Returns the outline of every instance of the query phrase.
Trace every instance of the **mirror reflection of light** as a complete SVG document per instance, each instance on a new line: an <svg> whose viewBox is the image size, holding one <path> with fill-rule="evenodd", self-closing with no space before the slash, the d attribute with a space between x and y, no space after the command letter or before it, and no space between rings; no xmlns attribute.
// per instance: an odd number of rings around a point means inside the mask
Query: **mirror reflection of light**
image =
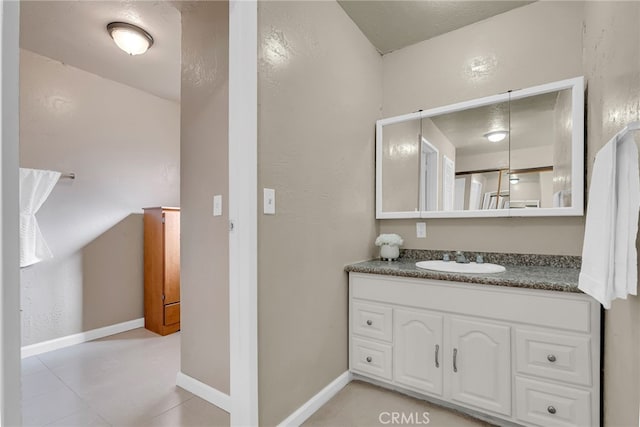
<svg viewBox="0 0 640 427"><path fill-rule="evenodd" d="M507 137L508 133L508 131L502 130L495 130L497 131L492 131L485 134L484 133L484 137L488 139L491 142L499 142L503 140Z"/></svg>
<svg viewBox="0 0 640 427"><path fill-rule="evenodd" d="M389 147L388 155L392 158L405 158L413 156L417 153L417 144L411 143L410 142L406 143L392 144Z"/></svg>

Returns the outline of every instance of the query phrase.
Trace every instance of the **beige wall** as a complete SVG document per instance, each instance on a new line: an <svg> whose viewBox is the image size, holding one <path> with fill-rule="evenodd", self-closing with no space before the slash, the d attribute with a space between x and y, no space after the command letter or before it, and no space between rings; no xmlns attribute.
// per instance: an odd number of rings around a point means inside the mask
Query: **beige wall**
<svg viewBox="0 0 640 427"><path fill-rule="evenodd" d="M143 317L142 208L149 205L179 205L179 104L171 102L22 49L20 62L20 166L77 173L77 179L60 181L38 214L41 229L54 255L53 259L21 270L21 295L23 346L92 329Z"/></svg>
<svg viewBox="0 0 640 427"><path fill-rule="evenodd" d="M388 54L383 57L384 86L383 109L385 117L426 109L544 83L583 75L582 58L582 27L584 16L584 2L552 2L533 3L421 43ZM584 223L584 218L503 219L445 219L427 220L427 239L415 239L415 221L397 220L380 220L381 233L398 233L405 238L405 248L465 250L492 250L504 252L561 254L580 255Z"/></svg>
<svg viewBox="0 0 640 427"><path fill-rule="evenodd" d="M260 426L276 425L348 368L347 274L342 271L345 264L373 257L376 232L374 214L374 125L380 114L382 78L380 56L336 2L259 2L259 187L275 188L277 215L271 216L259 215L258 255L259 383Z"/></svg>
<svg viewBox="0 0 640 427"><path fill-rule="evenodd" d="M181 161L181 371L224 393L229 393L229 327L228 170L228 1L181 3L182 16ZM223 216L212 217L213 195L223 195Z"/></svg>
<svg viewBox="0 0 640 427"><path fill-rule="evenodd" d="M609 2L586 2L585 11L585 60L584 64L588 87L587 146L587 162L589 178L595 154L611 137L629 122L640 120L640 31L638 27L640 20L640 2ZM605 312L604 396L604 418L606 427L618 427L637 426L640 395L640 303L638 296L627 299L614 301L611 309ZM640 135L636 135L636 141L640 144Z"/></svg>

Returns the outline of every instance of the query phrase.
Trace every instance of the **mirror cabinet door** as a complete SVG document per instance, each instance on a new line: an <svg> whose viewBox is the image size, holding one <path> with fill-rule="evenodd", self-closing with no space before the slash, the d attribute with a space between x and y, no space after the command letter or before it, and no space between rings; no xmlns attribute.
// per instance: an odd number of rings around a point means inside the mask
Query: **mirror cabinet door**
<svg viewBox="0 0 640 427"><path fill-rule="evenodd" d="M509 169L509 104L507 100L490 104L449 113L422 118L422 135L423 151L432 154L423 155L422 168L429 171L428 158L438 153L439 174L440 181L437 186L431 185L420 186L424 193L422 199L428 200L437 198L438 204L425 202L423 211L443 211L503 209L508 207L508 197L509 189L506 174Z"/></svg>
<svg viewBox="0 0 640 427"><path fill-rule="evenodd" d="M420 147L419 143L420 125L420 118L384 125L382 133L382 146L378 153L382 164L381 188L382 192L382 213L405 213L405 217L419 217Z"/></svg>
<svg viewBox="0 0 640 427"><path fill-rule="evenodd" d="M511 163L509 179L511 198L511 209L536 208L558 208L571 206L571 181L572 135L573 131L572 120L572 103L571 88L512 100L510 105L511 119Z"/></svg>

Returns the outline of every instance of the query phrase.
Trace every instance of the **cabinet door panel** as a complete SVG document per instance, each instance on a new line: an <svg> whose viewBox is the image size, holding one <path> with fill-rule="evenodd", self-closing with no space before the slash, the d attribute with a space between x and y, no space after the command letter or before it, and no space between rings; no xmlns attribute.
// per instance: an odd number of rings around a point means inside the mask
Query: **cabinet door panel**
<svg viewBox="0 0 640 427"><path fill-rule="evenodd" d="M442 396L443 373L442 362L443 353L442 340L443 317L439 315L400 309L394 309L394 379L396 383L427 393Z"/></svg>
<svg viewBox="0 0 640 427"><path fill-rule="evenodd" d="M487 323L471 319L457 318L451 318L450 325L450 371L452 400L505 415L511 415L511 377L510 354L510 328L505 325Z"/></svg>
<svg viewBox="0 0 640 427"><path fill-rule="evenodd" d="M180 301L180 211L163 211L164 219L164 254L165 258L164 265L164 273L165 277L164 284L165 304L175 303Z"/></svg>

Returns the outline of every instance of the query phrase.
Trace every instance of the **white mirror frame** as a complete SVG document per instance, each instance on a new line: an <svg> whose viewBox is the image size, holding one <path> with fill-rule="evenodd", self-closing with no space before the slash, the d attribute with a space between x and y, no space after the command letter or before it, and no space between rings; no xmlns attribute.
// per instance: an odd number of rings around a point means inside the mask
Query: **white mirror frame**
<svg viewBox="0 0 640 427"><path fill-rule="evenodd" d="M376 219L433 218L510 217L571 216L582 216L584 212L584 77L578 77L524 89L516 90L509 92L408 114L382 119L376 121ZM382 156L383 126L426 118L442 114L450 113L507 101L511 101L537 95L571 88L572 98L572 141L571 192L572 206L559 208L513 209L469 210L447 211L383 212L382 207L383 196L382 191Z"/></svg>

